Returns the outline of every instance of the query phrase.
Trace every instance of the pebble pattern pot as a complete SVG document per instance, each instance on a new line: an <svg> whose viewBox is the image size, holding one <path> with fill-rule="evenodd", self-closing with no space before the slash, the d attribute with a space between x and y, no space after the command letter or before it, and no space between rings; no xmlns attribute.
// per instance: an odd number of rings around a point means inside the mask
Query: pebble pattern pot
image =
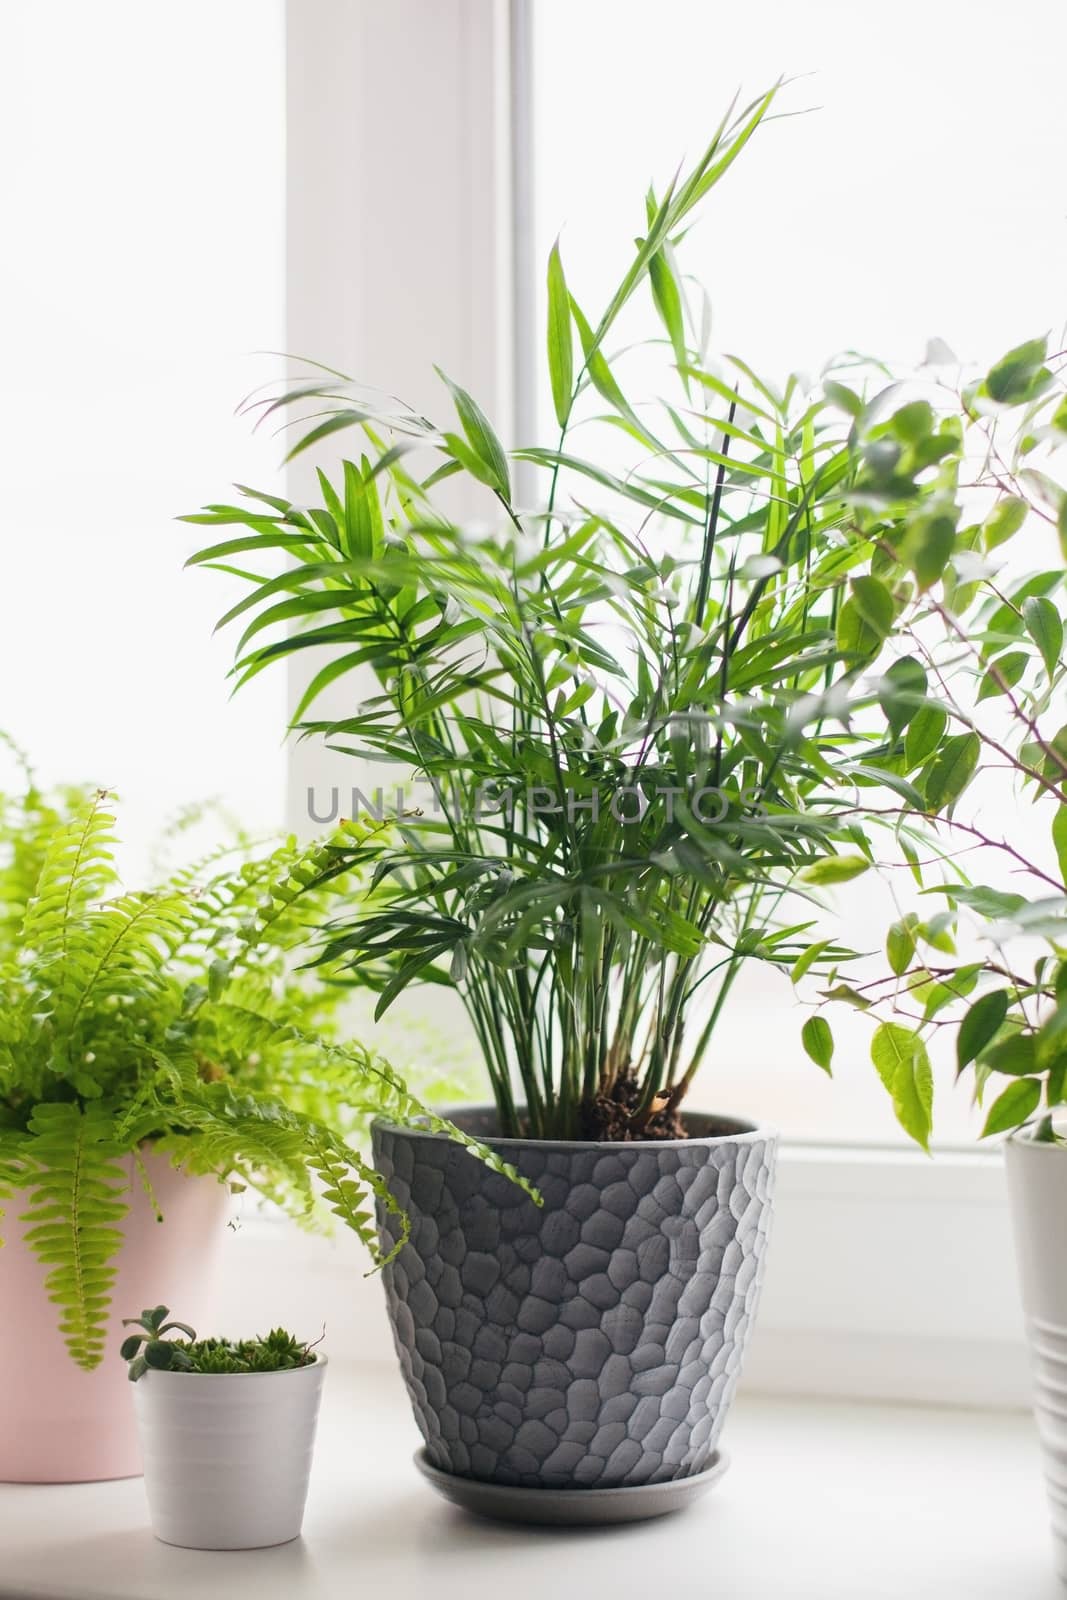
<svg viewBox="0 0 1067 1600"><path fill-rule="evenodd" d="M543 1208L443 1136L379 1123L374 1128L375 1159L412 1221L411 1238L383 1276L400 1365L432 1466L458 1475L531 1488L604 1488L664 1482L699 1473L709 1464L735 1387L761 1287L770 1220L776 1141L773 1133L742 1123L693 1114L688 1140L616 1144L488 1139L543 1195ZM450 1114L468 1131L486 1138L495 1126L490 1109ZM380 1211L379 1223L386 1248L398 1238L397 1220Z"/></svg>
<svg viewBox="0 0 1067 1600"><path fill-rule="evenodd" d="M1035 1412L1042 1447L1057 1571L1067 1583L1067 1235L1063 1229L1067 1210L1067 1150L1061 1145L1033 1141L1024 1134L1011 1137L1004 1146L1019 1276L1030 1352Z"/></svg>

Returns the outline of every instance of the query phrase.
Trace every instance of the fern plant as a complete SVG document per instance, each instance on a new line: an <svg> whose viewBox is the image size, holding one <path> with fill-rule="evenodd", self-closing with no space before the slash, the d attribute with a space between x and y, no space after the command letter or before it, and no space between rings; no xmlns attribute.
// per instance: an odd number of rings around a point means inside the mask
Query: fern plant
<svg viewBox="0 0 1067 1600"><path fill-rule="evenodd" d="M328 1207L379 1259L372 1200L397 1213L397 1202L354 1143L372 1115L382 1113L449 1133L498 1170L513 1175L491 1152L426 1108L384 1060L340 1035L338 1008L344 989L297 970L297 957L308 930L350 894L381 851L385 826L344 823L330 836L303 847L292 838L265 852L222 851L146 892L123 892L113 862L115 816L110 793L77 791L46 798L29 775L22 794L0 796L0 1203L17 1190L28 1196L26 1242L48 1270L46 1285L72 1358L87 1369L100 1361L131 1181L152 1189L142 1152L152 1147L186 1170L254 1189L305 1219Z"/></svg>

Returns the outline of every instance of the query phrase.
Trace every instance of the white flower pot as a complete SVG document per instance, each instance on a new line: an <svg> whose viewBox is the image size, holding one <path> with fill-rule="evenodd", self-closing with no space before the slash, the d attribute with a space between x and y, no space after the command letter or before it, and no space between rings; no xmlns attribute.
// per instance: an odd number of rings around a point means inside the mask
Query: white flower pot
<svg viewBox="0 0 1067 1600"><path fill-rule="evenodd" d="M202 1549L237 1549L269 1546L295 1539L301 1531L326 1357L318 1356L312 1365L281 1372L258 1374L201 1374L151 1370L132 1385L144 1464L144 1479L155 1537L169 1544Z"/></svg>
<svg viewBox="0 0 1067 1600"><path fill-rule="evenodd" d="M1057 1569L1060 1577L1067 1583L1067 1227L1067 1146L1036 1142L1022 1134L1006 1141L1005 1153L1016 1249L1033 1376L1034 1405L1044 1459Z"/></svg>

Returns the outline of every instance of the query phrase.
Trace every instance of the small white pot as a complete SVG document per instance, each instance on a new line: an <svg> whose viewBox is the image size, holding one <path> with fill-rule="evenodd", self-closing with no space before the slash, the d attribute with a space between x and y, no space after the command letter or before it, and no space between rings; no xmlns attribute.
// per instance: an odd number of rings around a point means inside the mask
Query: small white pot
<svg viewBox="0 0 1067 1600"><path fill-rule="evenodd" d="M1067 1226L1067 1146L1036 1142L1022 1133L1005 1142L1005 1155L1017 1258L1033 1376L1034 1405L1044 1459L1058 1576L1067 1583Z"/></svg>
<svg viewBox="0 0 1067 1600"><path fill-rule="evenodd" d="M132 1385L144 1464L144 1479L155 1537L169 1544L200 1549L237 1549L269 1546L295 1539L301 1530L326 1359L320 1354L312 1365L281 1372L257 1374L201 1374L151 1370Z"/></svg>

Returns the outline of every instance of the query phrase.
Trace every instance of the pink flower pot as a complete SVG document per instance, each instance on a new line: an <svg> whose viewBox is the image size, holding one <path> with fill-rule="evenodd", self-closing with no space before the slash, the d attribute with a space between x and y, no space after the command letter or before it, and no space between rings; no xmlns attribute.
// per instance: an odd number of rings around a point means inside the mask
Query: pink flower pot
<svg viewBox="0 0 1067 1600"><path fill-rule="evenodd" d="M120 1358L121 1318L136 1316L147 1306L165 1302L181 1320L206 1328L211 1321L213 1276L229 1210L229 1191L213 1177L190 1177L172 1168L164 1158L150 1154L144 1159L164 1221L158 1223L131 1157L128 1161L130 1211L121 1225L126 1240L118 1257L104 1358L97 1368L87 1372L73 1363L58 1329L59 1313L45 1292L46 1270L22 1241L26 1228L18 1218L27 1208L27 1195L16 1192L5 1202L0 1227L0 1309L0 1482L84 1482L139 1475L142 1467L126 1365Z"/></svg>

